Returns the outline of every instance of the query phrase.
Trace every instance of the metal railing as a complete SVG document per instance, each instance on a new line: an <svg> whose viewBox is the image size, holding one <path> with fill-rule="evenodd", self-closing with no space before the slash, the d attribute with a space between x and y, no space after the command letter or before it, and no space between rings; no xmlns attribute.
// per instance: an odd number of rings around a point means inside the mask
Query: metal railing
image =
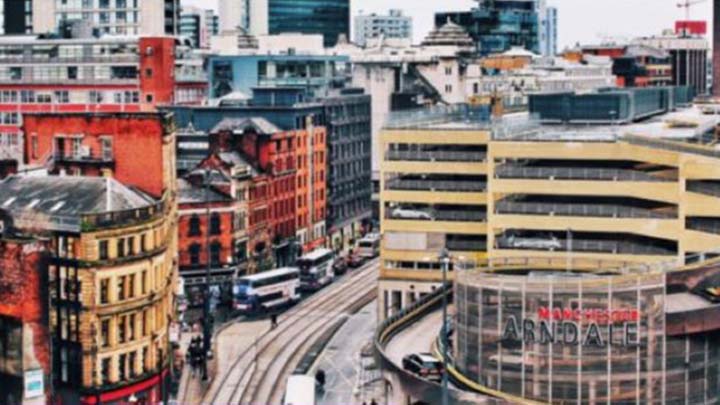
<svg viewBox="0 0 720 405"><path fill-rule="evenodd" d="M467 104L456 104L454 105L438 105L420 109L394 112L388 115L384 128L389 129L402 129L425 128L437 125L448 124L452 124L458 127L477 129L491 129L489 106L471 106Z"/></svg>
<svg viewBox="0 0 720 405"><path fill-rule="evenodd" d="M496 213L501 214L544 215L587 217L630 218L669 219L677 219L677 212L671 213L658 211L642 208L603 204L555 204L505 201L496 203L495 208Z"/></svg>
<svg viewBox="0 0 720 405"><path fill-rule="evenodd" d="M446 248L451 251L479 252L483 252L487 251L487 242L469 241L458 241L448 240L446 243Z"/></svg>
<svg viewBox="0 0 720 405"><path fill-rule="evenodd" d="M711 196L720 197L720 184L711 183L693 182L688 182L686 186L687 190L688 191Z"/></svg>
<svg viewBox="0 0 720 405"><path fill-rule="evenodd" d="M709 146L684 143L676 141L655 139L651 139L646 137L630 135L624 135L623 140L631 144L672 151L677 152L693 154L716 158L720 158L720 150L717 150Z"/></svg>
<svg viewBox="0 0 720 405"><path fill-rule="evenodd" d="M594 180L656 182L671 182L672 180L656 177L644 172L625 169L583 168L531 167L524 167L506 165L495 168L495 178L506 179L549 179L553 180L557 179L570 180Z"/></svg>
<svg viewBox="0 0 720 405"><path fill-rule="evenodd" d="M82 231L89 231L98 229L120 227L126 226L147 221L164 216L166 205L164 200L142 208L127 210L108 212L96 214L84 214L80 216L80 226Z"/></svg>
<svg viewBox="0 0 720 405"><path fill-rule="evenodd" d="M57 162L91 162L110 163L115 161L114 156L110 153L94 153L90 152L90 153L86 155L79 154L74 154L54 153L53 160Z"/></svg>
<svg viewBox="0 0 720 405"><path fill-rule="evenodd" d="M570 250L574 252L597 252L617 254L640 255L676 255L677 252L667 249L655 246L626 241L589 240L577 239L573 239L571 243L565 240L546 238L511 238L503 237L496 240L497 247L501 249L512 249L554 251L560 252Z"/></svg>
<svg viewBox="0 0 720 405"><path fill-rule="evenodd" d="M391 161L400 161L447 162L484 162L487 158L487 153L483 152L446 151L391 151L386 151L386 160Z"/></svg>
<svg viewBox="0 0 720 405"><path fill-rule="evenodd" d="M478 181L443 180L410 180L395 179L387 181L386 186L387 190L419 191L448 191L471 192L484 192L487 188L487 183Z"/></svg>
<svg viewBox="0 0 720 405"><path fill-rule="evenodd" d="M43 64L66 63L124 63L133 64L139 62L140 58L137 54L123 55L116 54L85 56L56 56L50 57L21 55L17 56L12 56L5 54L0 56L0 64Z"/></svg>
<svg viewBox="0 0 720 405"><path fill-rule="evenodd" d="M720 235L720 219L703 219L691 218L686 220L686 228L703 232L708 233Z"/></svg>

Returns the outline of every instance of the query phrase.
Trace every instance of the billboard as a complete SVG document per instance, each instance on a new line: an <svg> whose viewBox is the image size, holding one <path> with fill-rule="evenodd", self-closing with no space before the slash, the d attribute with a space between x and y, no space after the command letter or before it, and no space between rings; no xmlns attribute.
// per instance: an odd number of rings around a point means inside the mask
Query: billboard
<svg viewBox="0 0 720 405"><path fill-rule="evenodd" d="M681 35L707 35L707 22L698 20L682 20L680 21L676 21L675 26L675 33Z"/></svg>

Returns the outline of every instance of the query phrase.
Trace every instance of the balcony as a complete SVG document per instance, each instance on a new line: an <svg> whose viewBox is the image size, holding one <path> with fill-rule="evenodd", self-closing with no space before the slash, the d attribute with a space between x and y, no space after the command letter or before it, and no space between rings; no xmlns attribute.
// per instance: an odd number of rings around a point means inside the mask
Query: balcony
<svg viewBox="0 0 720 405"><path fill-rule="evenodd" d="M667 212L643 208L606 204L564 204L552 203L518 202L502 201L495 204L495 213L501 214L539 215L548 216L590 217L621 218L673 219L677 219L677 212Z"/></svg>
<svg viewBox="0 0 720 405"><path fill-rule="evenodd" d="M109 212L97 214L89 214L81 215L80 223L81 231L85 232L89 232L102 229L125 227L157 219L162 218L165 213L165 209L167 208L165 198L164 200L152 205L138 209Z"/></svg>
<svg viewBox="0 0 720 405"><path fill-rule="evenodd" d="M635 170L625 169L588 168L544 167L528 167L509 165L504 165L496 168L495 173L495 177L501 179L532 179L555 180L579 180L602 181L623 181L646 182L672 182L673 180L656 177L644 172Z"/></svg>
<svg viewBox="0 0 720 405"><path fill-rule="evenodd" d="M110 164L114 164L115 160L113 154L108 152L99 153L95 153L91 150L86 150L81 152L68 154L56 151L53 157L54 162L59 163L91 164L97 164L101 165Z"/></svg>
<svg viewBox="0 0 720 405"><path fill-rule="evenodd" d="M391 179L386 184L387 190L404 191L433 191L456 192L485 192L487 188L487 182L478 181L446 180L417 180Z"/></svg>
<svg viewBox="0 0 720 405"><path fill-rule="evenodd" d="M401 161L424 162L484 162L487 158L487 153L483 152L459 151L402 151L392 150L386 152L386 161Z"/></svg>

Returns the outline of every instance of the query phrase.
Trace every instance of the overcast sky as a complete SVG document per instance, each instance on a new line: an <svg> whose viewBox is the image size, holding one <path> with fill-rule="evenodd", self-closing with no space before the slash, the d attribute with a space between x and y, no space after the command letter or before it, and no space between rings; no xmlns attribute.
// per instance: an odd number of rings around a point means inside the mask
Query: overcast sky
<svg viewBox="0 0 720 405"><path fill-rule="evenodd" d="M559 8L559 49L579 43L593 43L609 37L619 39L630 37L658 34L665 28L672 28L676 19L684 19L685 11L677 7L678 0L548 0L548 4ZM353 9L351 14L356 15L361 9L366 13L385 13L388 8L398 8L413 16L416 41L422 38L433 26L433 15L435 11L466 10L476 3L472 0L351 0ZM702 19L712 23L712 0L692 7L691 19ZM182 0L184 4L216 8L217 0Z"/></svg>

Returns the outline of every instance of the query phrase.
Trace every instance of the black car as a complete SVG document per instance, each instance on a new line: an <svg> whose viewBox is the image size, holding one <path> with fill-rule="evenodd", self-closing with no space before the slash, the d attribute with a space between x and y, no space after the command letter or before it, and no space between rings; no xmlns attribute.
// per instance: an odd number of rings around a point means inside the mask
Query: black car
<svg viewBox="0 0 720 405"><path fill-rule="evenodd" d="M442 363L429 353L420 353L418 354L412 354L405 356L402 360L403 369L414 374L433 381L440 381L442 376L443 368Z"/></svg>
<svg viewBox="0 0 720 405"><path fill-rule="evenodd" d="M345 258L341 257L338 257L335 261L333 265L333 270L335 275L338 276L344 275L347 272L348 268L348 264Z"/></svg>

